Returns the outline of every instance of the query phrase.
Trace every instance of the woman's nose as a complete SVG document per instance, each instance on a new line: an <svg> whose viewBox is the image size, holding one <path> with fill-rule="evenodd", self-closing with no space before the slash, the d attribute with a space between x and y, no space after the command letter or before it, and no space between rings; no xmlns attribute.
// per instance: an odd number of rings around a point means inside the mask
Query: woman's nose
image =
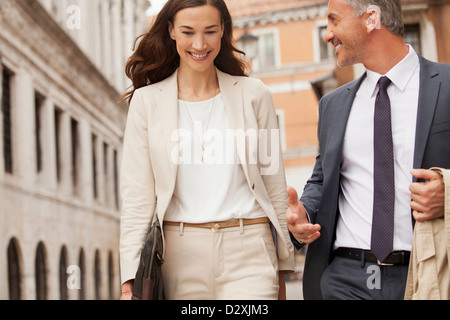
<svg viewBox="0 0 450 320"><path fill-rule="evenodd" d="M206 47L206 42L204 37L201 33L194 38L193 45L193 49L200 51L204 50Z"/></svg>

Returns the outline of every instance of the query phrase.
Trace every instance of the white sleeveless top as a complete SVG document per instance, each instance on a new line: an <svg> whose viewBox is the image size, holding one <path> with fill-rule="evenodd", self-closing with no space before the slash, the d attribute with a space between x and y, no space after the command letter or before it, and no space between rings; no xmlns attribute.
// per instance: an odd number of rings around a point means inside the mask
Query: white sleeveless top
<svg viewBox="0 0 450 320"><path fill-rule="evenodd" d="M226 114L222 95L218 93L217 97L201 102L186 102L179 99L179 149L177 178L173 196L165 215L165 221L192 223L218 222L233 219L250 219L263 217L267 216L259 205L249 187L242 166L239 161L235 146L233 133ZM205 148L202 153L202 144Z"/></svg>

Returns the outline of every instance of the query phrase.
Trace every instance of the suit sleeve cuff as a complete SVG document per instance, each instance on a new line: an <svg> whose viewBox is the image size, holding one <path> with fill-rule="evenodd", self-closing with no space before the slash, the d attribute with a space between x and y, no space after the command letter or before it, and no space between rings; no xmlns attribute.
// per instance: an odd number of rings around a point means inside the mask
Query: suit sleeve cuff
<svg viewBox="0 0 450 320"><path fill-rule="evenodd" d="M289 234L292 242L297 250L299 250L303 248L303 247L307 244L303 242L298 240L290 231ZM306 212L308 220L311 224L311 219L307 208L305 207Z"/></svg>

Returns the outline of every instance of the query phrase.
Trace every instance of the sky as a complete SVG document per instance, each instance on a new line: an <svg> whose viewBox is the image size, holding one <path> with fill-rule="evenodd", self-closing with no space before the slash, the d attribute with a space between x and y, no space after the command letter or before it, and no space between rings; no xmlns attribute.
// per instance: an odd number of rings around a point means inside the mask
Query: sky
<svg viewBox="0 0 450 320"><path fill-rule="evenodd" d="M168 0L149 0L151 4L151 6L147 12L148 15L154 15L158 13L160 13L159 12L167 1Z"/></svg>

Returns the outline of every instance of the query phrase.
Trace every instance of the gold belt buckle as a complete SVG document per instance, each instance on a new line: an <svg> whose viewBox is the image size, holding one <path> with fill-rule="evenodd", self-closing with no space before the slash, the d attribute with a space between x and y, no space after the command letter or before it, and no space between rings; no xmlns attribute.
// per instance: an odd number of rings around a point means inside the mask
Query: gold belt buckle
<svg viewBox="0 0 450 320"><path fill-rule="evenodd" d="M394 264L383 263L379 260L377 258L377 264L380 266L394 266Z"/></svg>
<svg viewBox="0 0 450 320"><path fill-rule="evenodd" d="M216 223L218 224L215 224L213 228L216 232L220 230L221 228L220 224Z"/></svg>

